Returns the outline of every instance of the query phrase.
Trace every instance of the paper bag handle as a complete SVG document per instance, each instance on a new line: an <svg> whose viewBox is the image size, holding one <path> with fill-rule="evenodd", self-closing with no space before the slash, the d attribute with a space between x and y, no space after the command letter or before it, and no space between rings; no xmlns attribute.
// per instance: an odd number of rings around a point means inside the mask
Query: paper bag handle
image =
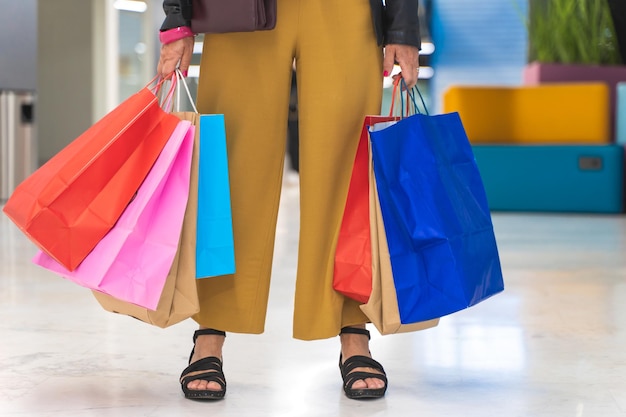
<svg viewBox="0 0 626 417"><path fill-rule="evenodd" d="M177 96L176 101L176 111L179 112L180 110L180 88L181 90L180 84L185 88L186 94L193 109L195 113L198 113L194 100L191 94L185 78L180 70L177 67L176 71L176 76L178 80Z"/></svg>
<svg viewBox="0 0 626 417"><path fill-rule="evenodd" d="M400 103L401 107L400 112L400 117L404 118L414 114L424 114L429 115L429 113L422 95L417 86L413 87L412 89L408 89L403 78L399 77L394 81L393 87L392 98L390 109L389 116L394 116L396 100L396 96L400 96ZM415 97L416 91L422 103L423 113L417 105ZM405 100L402 92L405 92L406 96L406 110L405 107ZM401 86L400 92L398 94L398 87Z"/></svg>
<svg viewBox="0 0 626 417"><path fill-rule="evenodd" d="M172 98L176 88L177 80L177 76L173 72L170 77L164 78L159 75L155 76L146 86L155 96L159 97L164 92L161 88L166 81L172 82L165 96L159 99L160 104L162 108L166 111L170 112L172 105ZM156 82L156 83L153 87L149 87Z"/></svg>

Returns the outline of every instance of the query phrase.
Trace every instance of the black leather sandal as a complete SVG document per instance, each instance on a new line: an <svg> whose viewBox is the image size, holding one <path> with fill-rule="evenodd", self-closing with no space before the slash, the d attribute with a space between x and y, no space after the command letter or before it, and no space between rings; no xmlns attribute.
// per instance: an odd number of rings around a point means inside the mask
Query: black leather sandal
<svg viewBox="0 0 626 417"><path fill-rule="evenodd" d="M201 329L194 332L193 340L194 344L189 360L190 365L184 369L180 377L180 381L182 389L186 398L198 400L218 400L224 398L226 391L226 381L222 367L222 360L216 357L207 357L192 363L191 362L195 349L195 343L198 336L205 335L217 335L226 336L225 332L212 329ZM222 390L192 390L187 387L188 383L195 380L202 380L210 382L216 382L221 386Z"/></svg>
<svg viewBox="0 0 626 417"><path fill-rule="evenodd" d="M365 399L380 398L384 396L387 388L387 378L384 370L381 364L370 357L358 355L352 356L342 363L342 357L340 354L339 365L343 381L343 388L347 397L351 399ZM367 388L353 389L352 386L357 380L363 380L367 378L375 378L384 381L385 387L378 389L371 389ZM370 339L370 334L368 330L359 328L345 327L341 329L340 334L358 334L366 336ZM361 367L373 368L381 373L358 371L353 370Z"/></svg>

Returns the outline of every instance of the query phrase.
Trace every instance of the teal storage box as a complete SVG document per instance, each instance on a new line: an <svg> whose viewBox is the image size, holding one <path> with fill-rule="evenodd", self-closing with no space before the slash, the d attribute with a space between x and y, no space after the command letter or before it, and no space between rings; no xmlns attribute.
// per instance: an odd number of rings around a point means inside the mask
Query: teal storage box
<svg viewBox="0 0 626 417"><path fill-rule="evenodd" d="M619 213L624 210L624 147L616 144L606 145L473 145L476 161L484 183L490 209L496 211L537 211L560 212Z"/></svg>

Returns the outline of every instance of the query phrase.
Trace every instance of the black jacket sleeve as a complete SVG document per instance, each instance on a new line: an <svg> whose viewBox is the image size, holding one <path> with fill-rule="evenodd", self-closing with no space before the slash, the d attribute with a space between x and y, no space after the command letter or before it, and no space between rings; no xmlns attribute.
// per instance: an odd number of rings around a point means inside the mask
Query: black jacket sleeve
<svg viewBox="0 0 626 417"><path fill-rule="evenodd" d="M160 29L162 31L163 31L183 26L191 26L192 7L191 0L163 0L163 7L166 17Z"/></svg>
<svg viewBox="0 0 626 417"><path fill-rule="evenodd" d="M403 44L415 46L419 48L421 44L418 14L418 0L387 0L384 6L382 0L370 0L372 15L375 31L379 45L394 44Z"/></svg>
<svg viewBox="0 0 626 417"><path fill-rule="evenodd" d="M418 0L387 0L383 19L384 33L384 44L405 44L420 47L421 43L418 13Z"/></svg>

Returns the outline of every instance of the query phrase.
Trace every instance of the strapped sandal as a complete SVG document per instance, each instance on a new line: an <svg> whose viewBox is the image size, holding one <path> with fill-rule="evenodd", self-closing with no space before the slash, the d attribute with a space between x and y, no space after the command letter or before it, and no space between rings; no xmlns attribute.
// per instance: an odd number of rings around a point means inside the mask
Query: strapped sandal
<svg viewBox="0 0 626 417"><path fill-rule="evenodd" d="M387 388L387 378L384 370L381 364L370 357L359 355L352 356L342 363L342 357L340 354L339 365L343 381L343 388L347 397L351 399L363 399L380 398L384 396ZM367 378L376 378L382 380L385 384L384 388L375 389L365 388L353 389L352 386L357 380L363 380ZM364 329L349 327L345 327L341 329L340 334L358 334L367 336L370 340L370 334L368 330ZM360 367L373 368L381 373L378 373L353 370Z"/></svg>
<svg viewBox="0 0 626 417"><path fill-rule="evenodd" d="M195 343L198 336L205 335L217 335L226 336L225 332L212 329L201 329L194 332L193 340L194 344L189 360L190 364L182 373L180 377L180 381L182 389L186 398L198 400L218 400L224 398L226 391L226 380L223 372L221 359L214 357L207 357L192 363L191 362L195 349ZM188 383L195 380L202 380L210 382L216 382L221 386L222 390L192 390L187 387Z"/></svg>

